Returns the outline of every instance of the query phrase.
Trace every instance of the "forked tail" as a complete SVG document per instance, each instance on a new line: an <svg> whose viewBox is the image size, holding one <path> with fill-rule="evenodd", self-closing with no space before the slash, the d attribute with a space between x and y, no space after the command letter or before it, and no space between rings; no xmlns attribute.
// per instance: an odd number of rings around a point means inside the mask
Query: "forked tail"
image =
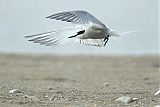
<svg viewBox="0 0 160 107"><path fill-rule="evenodd" d="M118 37L126 35L137 32L138 31L129 31L121 33L117 33L116 31L112 30L108 30L109 36L117 36Z"/></svg>

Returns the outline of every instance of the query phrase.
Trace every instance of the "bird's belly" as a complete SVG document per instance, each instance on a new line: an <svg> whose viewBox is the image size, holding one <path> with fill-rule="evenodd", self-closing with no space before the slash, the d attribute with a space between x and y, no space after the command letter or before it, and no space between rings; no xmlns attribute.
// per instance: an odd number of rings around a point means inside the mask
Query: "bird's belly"
<svg viewBox="0 0 160 107"><path fill-rule="evenodd" d="M103 28L101 28L96 26L92 26L88 28L87 28L84 34L82 39L101 39L106 37L106 33Z"/></svg>

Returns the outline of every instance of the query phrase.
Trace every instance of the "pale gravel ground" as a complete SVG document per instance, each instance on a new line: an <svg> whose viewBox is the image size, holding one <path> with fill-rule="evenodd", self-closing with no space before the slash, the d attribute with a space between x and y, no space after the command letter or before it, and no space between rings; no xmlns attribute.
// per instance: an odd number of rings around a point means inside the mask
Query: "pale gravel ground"
<svg viewBox="0 0 160 107"><path fill-rule="evenodd" d="M39 106L52 107L56 106L57 107L126 107L124 106L133 107L152 107L159 104L160 106L160 96L152 96L160 87L160 71L157 70L160 66L160 61L158 60L158 56L141 56L137 57L131 56L84 56L80 55L74 56L67 56L45 55L28 55L0 54L0 107L35 107ZM117 98L124 95L133 97L137 97L139 100L128 105L113 101ZM11 95L7 92L16 88L22 91L22 95ZM28 97L24 97L27 95Z"/></svg>

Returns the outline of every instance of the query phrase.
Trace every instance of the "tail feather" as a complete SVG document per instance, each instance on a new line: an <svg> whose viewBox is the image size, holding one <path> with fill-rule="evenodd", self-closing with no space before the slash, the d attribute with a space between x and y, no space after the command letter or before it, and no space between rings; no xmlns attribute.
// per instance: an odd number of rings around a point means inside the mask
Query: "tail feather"
<svg viewBox="0 0 160 107"><path fill-rule="evenodd" d="M138 32L136 31L126 31L128 32L124 32L121 34L122 36L134 33Z"/></svg>
<svg viewBox="0 0 160 107"><path fill-rule="evenodd" d="M117 41L122 42L122 40L123 40L125 35L129 35L133 33L136 33L138 31L129 31L121 33L118 33L113 30L109 30L109 36L112 36L112 40L113 39ZM117 38L117 37L121 37L122 38Z"/></svg>
<svg viewBox="0 0 160 107"><path fill-rule="evenodd" d="M117 33L116 31L112 30L108 30L109 36L117 36L118 37L126 35L137 32L138 31L129 31L121 33Z"/></svg>
<svg viewBox="0 0 160 107"><path fill-rule="evenodd" d="M113 30L108 30L109 36L115 36L120 37L120 34L119 34Z"/></svg>

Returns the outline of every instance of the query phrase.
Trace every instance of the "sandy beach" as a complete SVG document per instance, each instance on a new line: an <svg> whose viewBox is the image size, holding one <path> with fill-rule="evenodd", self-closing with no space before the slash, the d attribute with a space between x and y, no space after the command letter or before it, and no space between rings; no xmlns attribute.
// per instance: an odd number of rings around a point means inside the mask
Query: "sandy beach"
<svg viewBox="0 0 160 107"><path fill-rule="evenodd" d="M39 106L50 107L123 107L127 106L132 107L152 107L156 105L160 105L160 96L154 96L154 93L159 90L160 86L160 71L157 70L160 66L160 63L157 56L114 56L76 55L72 56L52 55L30 55L8 54L0 54L0 107L35 107ZM128 96L138 98L138 100L127 105L121 102L116 102L115 99L122 96ZM17 88L21 92L18 94L10 94L9 91Z"/></svg>

